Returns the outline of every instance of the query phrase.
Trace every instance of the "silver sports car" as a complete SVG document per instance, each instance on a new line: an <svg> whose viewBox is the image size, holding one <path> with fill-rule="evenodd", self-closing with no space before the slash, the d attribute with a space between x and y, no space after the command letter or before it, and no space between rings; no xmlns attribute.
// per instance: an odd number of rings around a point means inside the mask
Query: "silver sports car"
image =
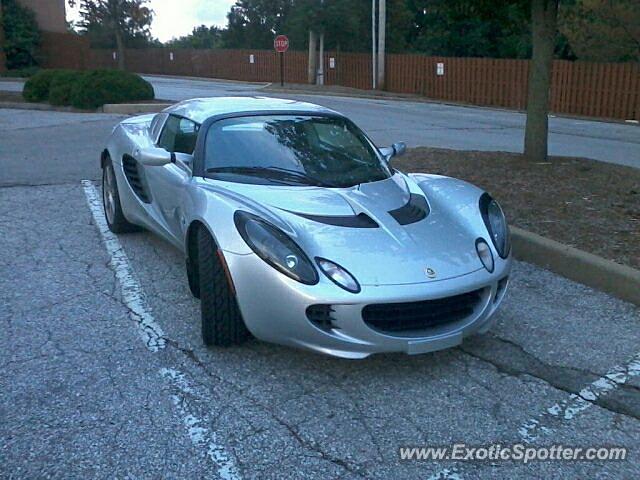
<svg viewBox="0 0 640 480"><path fill-rule="evenodd" d="M324 107L295 101L267 98L224 98L189 99L159 113L126 119L115 128L102 155L104 212L110 229L117 234L143 227L165 238L184 253L189 289L201 302L202 335L205 344L223 346L240 343L251 334L263 340L348 358L362 358L377 352L423 353L459 345L464 337L488 330L506 291L511 267L510 236L503 212L492 196L465 182L440 175L402 173L393 166L393 158L406 151L403 143L380 149L348 118Z"/></svg>

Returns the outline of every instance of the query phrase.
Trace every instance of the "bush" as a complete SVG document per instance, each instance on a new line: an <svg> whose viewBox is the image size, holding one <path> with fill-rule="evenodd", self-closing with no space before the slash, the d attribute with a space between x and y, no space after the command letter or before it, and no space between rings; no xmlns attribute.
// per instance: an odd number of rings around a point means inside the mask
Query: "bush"
<svg viewBox="0 0 640 480"><path fill-rule="evenodd" d="M27 80L23 89L23 97L29 102L41 102L49 100L49 95L51 83L54 78L61 70L42 70Z"/></svg>
<svg viewBox="0 0 640 480"><path fill-rule="evenodd" d="M121 103L133 101L150 100L154 99L154 91L152 85L137 75L119 70L96 70L85 73L75 84L72 94L72 105L77 108L86 109L94 109L108 103Z"/></svg>
<svg viewBox="0 0 640 480"><path fill-rule="evenodd" d="M34 12L31 10L18 4L15 0L5 0L1 2L2 14L2 20L5 36L5 40L2 46L6 55L6 65L8 69L19 69L37 65L36 57L40 44L40 34Z"/></svg>
<svg viewBox="0 0 640 480"><path fill-rule="evenodd" d="M72 92L80 80L85 74L82 72L70 70L61 70L56 72L51 80L48 99L50 104L61 106L71 105L72 101Z"/></svg>

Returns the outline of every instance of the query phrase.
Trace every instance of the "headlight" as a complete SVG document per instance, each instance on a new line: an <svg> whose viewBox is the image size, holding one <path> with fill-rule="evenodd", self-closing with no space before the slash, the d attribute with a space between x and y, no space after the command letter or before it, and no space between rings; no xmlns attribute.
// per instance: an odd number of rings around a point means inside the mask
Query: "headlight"
<svg viewBox="0 0 640 480"><path fill-rule="evenodd" d="M329 279L342 288L352 293L360 293L360 286L353 276L346 270L342 267L331 261L317 257L316 260L321 270Z"/></svg>
<svg viewBox="0 0 640 480"><path fill-rule="evenodd" d="M481 214L493 244L501 258L507 258L510 252L510 234L504 213L498 203L494 200L486 192L481 196L479 205Z"/></svg>
<svg viewBox="0 0 640 480"><path fill-rule="evenodd" d="M494 262L493 255L489 246L484 239L480 238L476 240L476 249L479 257L481 261L487 270L492 273L494 269Z"/></svg>
<svg viewBox="0 0 640 480"><path fill-rule="evenodd" d="M302 283L312 285L318 283L318 274L312 263L298 245L282 231L259 217L246 212L237 211L234 216L234 220L239 233L250 248L264 261L287 276Z"/></svg>

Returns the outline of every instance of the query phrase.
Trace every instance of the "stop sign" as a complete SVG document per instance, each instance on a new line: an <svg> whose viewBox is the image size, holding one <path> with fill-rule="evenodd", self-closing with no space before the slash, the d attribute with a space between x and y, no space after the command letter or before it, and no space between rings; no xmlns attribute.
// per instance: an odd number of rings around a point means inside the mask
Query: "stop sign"
<svg viewBox="0 0 640 480"><path fill-rule="evenodd" d="M277 52L282 53L286 52L288 50L289 46L289 40L287 36L285 35L278 35L274 40L274 47Z"/></svg>

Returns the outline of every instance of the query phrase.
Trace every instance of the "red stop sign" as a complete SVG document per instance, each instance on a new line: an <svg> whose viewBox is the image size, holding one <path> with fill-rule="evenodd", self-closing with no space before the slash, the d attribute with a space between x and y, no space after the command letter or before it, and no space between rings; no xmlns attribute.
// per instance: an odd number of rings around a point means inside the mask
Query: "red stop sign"
<svg viewBox="0 0 640 480"><path fill-rule="evenodd" d="M287 36L285 35L278 35L274 40L274 48L277 52L282 53L286 52L288 50L289 46L289 40Z"/></svg>

